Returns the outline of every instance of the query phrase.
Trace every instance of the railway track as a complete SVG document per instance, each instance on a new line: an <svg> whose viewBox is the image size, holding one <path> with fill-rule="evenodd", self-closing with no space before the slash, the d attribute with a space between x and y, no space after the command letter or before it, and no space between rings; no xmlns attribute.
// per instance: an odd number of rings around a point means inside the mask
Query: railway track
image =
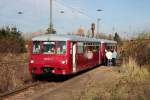
<svg viewBox="0 0 150 100"><path fill-rule="evenodd" d="M63 81L53 82L54 81L48 82L50 81L35 82L27 85L23 87L20 87L20 88L9 91L2 94L0 94L0 100L2 99L3 100L32 100L36 99L35 100L41 97L45 96L45 94L53 93L53 91L59 91L59 89L63 88L65 85L71 87L72 87L72 83L76 82L79 79L83 79L83 75L85 78L86 76L88 80L89 79L89 75L90 71L87 70L86 73L84 72L80 74L75 75L75 77L71 77L71 79ZM111 70L107 68L105 69L106 68L101 68L101 71L107 70ZM97 66L96 70L98 68ZM70 86L68 85L69 83L70 85Z"/></svg>
<svg viewBox="0 0 150 100"><path fill-rule="evenodd" d="M20 63L29 63L27 61L21 60L9 61L1 61L0 59L0 64L8 64L17 63L15 62Z"/></svg>
<svg viewBox="0 0 150 100"><path fill-rule="evenodd" d="M46 89L50 89L50 91L52 91L62 86L63 84L63 82L59 81L60 82L46 81L39 81L37 82L32 83L22 86L24 87L19 87L15 89L8 91L4 93L0 94L0 100L26 100L26 98L29 98L36 94L42 94L46 92L44 92L41 93L41 91L45 91Z"/></svg>
<svg viewBox="0 0 150 100"><path fill-rule="evenodd" d="M0 100L7 99L5 100L10 100L8 99L7 98L12 98L16 96L16 95L25 94L23 93L27 94L26 93L30 95L31 94L27 92L31 90L36 92L36 91L39 87L39 90L43 88L45 86L55 86L53 85L57 83L52 82L42 81L38 81L36 82L30 82L20 87L15 88L11 90L9 90L3 93L0 93ZM28 61L20 60L17 60L13 61L7 61L9 62L5 61L0 61L0 68L5 68L6 73L7 72L10 72L12 69L15 70L19 68L21 69L22 68L26 67L28 63L26 62ZM17 66L24 66L20 68L20 67ZM19 73L17 76L20 75ZM3 76L5 74L4 72ZM17 68L15 69L12 68ZM21 71L23 70L18 70ZM9 99L11 100L13 99Z"/></svg>
<svg viewBox="0 0 150 100"><path fill-rule="evenodd" d="M15 88L17 89L10 90L0 94L0 100L1 100L1 98L7 97L18 93L26 90L31 87L37 86L38 85L42 83L42 82L37 81L39 82L30 83L21 87Z"/></svg>

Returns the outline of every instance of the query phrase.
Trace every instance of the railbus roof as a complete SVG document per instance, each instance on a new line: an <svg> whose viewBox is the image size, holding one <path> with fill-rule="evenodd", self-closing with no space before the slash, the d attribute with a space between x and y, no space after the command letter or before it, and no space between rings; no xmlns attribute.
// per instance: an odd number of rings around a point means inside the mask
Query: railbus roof
<svg viewBox="0 0 150 100"><path fill-rule="evenodd" d="M101 43L112 43L117 44L117 42L112 40L102 39L100 39Z"/></svg>
<svg viewBox="0 0 150 100"><path fill-rule="evenodd" d="M90 38L86 37L79 36L75 35L71 35L57 34L43 34L45 35L40 35L32 38L32 41L67 41L68 40L73 41L88 42L94 42L109 43L118 43L115 41L103 39Z"/></svg>

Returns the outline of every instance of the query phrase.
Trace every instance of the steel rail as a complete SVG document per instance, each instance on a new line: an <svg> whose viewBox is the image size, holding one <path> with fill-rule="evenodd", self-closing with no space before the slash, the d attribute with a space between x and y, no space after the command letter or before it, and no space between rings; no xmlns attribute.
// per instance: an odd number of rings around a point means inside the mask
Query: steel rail
<svg viewBox="0 0 150 100"><path fill-rule="evenodd" d="M31 87L39 85L41 82L37 81L39 82L36 82L25 85L24 86L13 89L0 94L0 100L1 100L1 98L7 97L12 95L15 94L20 93L18 92L24 91Z"/></svg>

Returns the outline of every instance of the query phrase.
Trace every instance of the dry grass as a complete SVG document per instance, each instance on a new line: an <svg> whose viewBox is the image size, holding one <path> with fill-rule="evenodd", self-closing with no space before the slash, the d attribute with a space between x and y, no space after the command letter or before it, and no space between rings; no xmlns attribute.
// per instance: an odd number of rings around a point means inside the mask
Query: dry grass
<svg viewBox="0 0 150 100"><path fill-rule="evenodd" d="M131 82L135 82L135 83L139 82L143 82L143 81L147 80L147 79L149 75L149 73L147 69L147 66L138 66L134 59L130 58L129 59L128 63L124 63L122 66L122 69L121 69L124 76L124 79L125 77L127 81Z"/></svg>
<svg viewBox="0 0 150 100"><path fill-rule="evenodd" d="M28 54L20 54L16 55L12 54L0 54L1 55L0 60L0 72L1 70L0 75L0 92L2 92L15 88L19 86L22 86L26 81L30 80L30 76L28 71L28 67L27 60L28 57L26 55Z"/></svg>
<svg viewBox="0 0 150 100"><path fill-rule="evenodd" d="M136 64L135 59L134 61L131 57L128 62L124 64L119 68L118 67L116 72L116 70L110 73L110 77L100 82L96 82L88 88L82 93L82 98L81 96L80 100L149 100L150 94L150 80L149 73L146 67L144 66L141 67Z"/></svg>

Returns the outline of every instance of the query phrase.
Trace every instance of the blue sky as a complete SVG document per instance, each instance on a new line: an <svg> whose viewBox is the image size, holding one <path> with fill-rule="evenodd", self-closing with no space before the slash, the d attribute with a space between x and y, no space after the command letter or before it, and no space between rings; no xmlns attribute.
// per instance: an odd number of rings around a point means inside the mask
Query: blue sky
<svg viewBox="0 0 150 100"><path fill-rule="evenodd" d="M93 21L94 22L96 23L97 17L101 19L99 28L100 32L107 33L111 33L114 31L116 31L125 36L128 32L128 35L134 35L139 32L146 31L150 31L150 0L54 0L53 5L53 20L54 26L57 30L57 31L62 33L73 32L79 28L80 27L84 28L85 30L86 31L90 29L90 25ZM49 0L0 0L0 26L14 25L24 32L32 32L41 31L45 30L48 26L49 22ZM104 11L99 12L95 11L98 9L103 9ZM22 14L18 14L16 13L20 11L24 13ZM61 10L65 11L63 12L65 13L60 13Z"/></svg>

